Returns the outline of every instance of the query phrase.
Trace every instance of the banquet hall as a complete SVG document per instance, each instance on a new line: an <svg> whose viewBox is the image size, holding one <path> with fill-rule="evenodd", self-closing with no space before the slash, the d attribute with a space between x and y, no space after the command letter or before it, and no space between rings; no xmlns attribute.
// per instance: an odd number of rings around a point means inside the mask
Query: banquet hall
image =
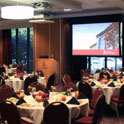
<svg viewBox="0 0 124 124"><path fill-rule="evenodd" d="M11 88L11 90L6 92L0 91L0 95L1 107L4 102L8 101L15 105L20 117L21 123L45 124L45 108L45 104L51 105L52 102L57 102L64 103L68 110L68 122L64 123L73 124L83 123L85 117L91 117L87 119L93 121L95 114L95 112L89 115L90 108L93 111L97 111L97 105L101 99L104 100L104 107L100 119L96 119L101 124L107 124L111 123L118 124L122 124L124 119L123 108L123 95L120 93L123 92L124 76L124 56L123 51L124 47L123 42L123 28L124 30L123 22L124 16L123 12L124 8L124 0L112 0L108 1L102 0L62 0L64 1L56 0L33 0L35 1L27 0L8 0L6 1L0 0L1 15L0 20L0 81L1 89L6 86ZM33 7L33 17L27 18L21 17L21 12L23 17L28 11L21 8L20 11L16 10L12 12L7 11L7 17L3 16L3 7L11 7L9 6L15 7ZM98 88L102 89L102 96L95 99L95 103L92 103L95 96L95 92ZM1 113L0 121L6 121L4 113L1 109L0 115ZM77 105L66 104L73 99L79 104ZM18 103L21 99L25 104ZM11 18L14 13L17 16ZM87 84L88 88L83 84ZM50 120L51 118L46 119L46 120ZM93 108L92 104L95 104ZM115 106L113 107L113 102ZM39 101L38 103L37 97Z"/></svg>

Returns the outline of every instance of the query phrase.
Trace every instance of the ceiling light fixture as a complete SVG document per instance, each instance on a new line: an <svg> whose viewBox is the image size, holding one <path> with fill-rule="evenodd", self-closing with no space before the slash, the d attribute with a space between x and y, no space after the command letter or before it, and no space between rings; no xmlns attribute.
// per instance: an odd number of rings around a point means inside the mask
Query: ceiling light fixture
<svg viewBox="0 0 124 124"><path fill-rule="evenodd" d="M31 20L28 22L35 23L54 23L54 21L52 20L41 19L37 19L35 20Z"/></svg>
<svg viewBox="0 0 124 124"><path fill-rule="evenodd" d="M33 18L34 14L34 8L29 6L20 6L16 5L18 6L10 6L2 7L1 10L1 18L8 19L29 19Z"/></svg>

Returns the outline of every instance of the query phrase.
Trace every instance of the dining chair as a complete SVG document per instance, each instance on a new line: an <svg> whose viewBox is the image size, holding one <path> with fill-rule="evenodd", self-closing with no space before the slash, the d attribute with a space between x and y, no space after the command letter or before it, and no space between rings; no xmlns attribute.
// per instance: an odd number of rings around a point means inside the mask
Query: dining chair
<svg viewBox="0 0 124 124"><path fill-rule="evenodd" d="M31 83L37 83L37 79L32 73L30 76L26 77L26 79L24 81L24 92L27 96L28 94L29 96L28 87Z"/></svg>
<svg viewBox="0 0 124 124"><path fill-rule="evenodd" d="M63 79L64 84L72 83L72 82L71 78L69 74L64 74Z"/></svg>
<svg viewBox="0 0 124 124"><path fill-rule="evenodd" d="M92 97L92 90L90 85L86 82L80 82L78 86L79 93L81 93L85 94L85 95L89 100L91 103Z"/></svg>
<svg viewBox="0 0 124 124"><path fill-rule="evenodd" d="M56 75L55 73L54 73L50 75L48 79L46 88L49 90L51 89L52 88L50 87L55 85Z"/></svg>
<svg viewBox="0 0 124 124"><path fill-rule="evenodd" d="M11 87L7 85L4 85L0 87L0 100L3 101L10 97L11 97L11 96L13 92L13 88L11 88Z"/></svg>
<svg viewBox="0 0 124 124"><path fill-rule="evenodd" d="M89 111L88 115L93 115L95 106L98 98L99 98L99 96L103 94L103 92L102 88L98 87L95 91L92 98Z"/></svg>
<svg viewBox="0 0 124 124"><path fill-rule="evenodd" d="M28 86L35 87L37 92L38 91L40 91L38 90L44 91L44 86L40 83L32 83Z"/></svg>
<svg viewBox="0 0 124 124"><path fill-rule="evenodd" d="M5 81L3 77L0 75L0 86L1 86L5 85Z"/></svg>
<svg viewBox="0 0 124 124"><path fill-rule="evenodd" d="M77 124L99 124L102 119L102 118L104 111L105 101L105 97L103 94L99 96L96 103L94 111L93 116L87 116L81 117L78 119L74 120L74 123Z"/></svg>
<svg viewBox="0 0 124 124"><path fill-rule="evenodd" d="M43 124L69 124L69 110L66 104L65 104L61 102L53 102L51 103L45 108L43 116Z"/></svg>
<svg viewBox="0 0 124 124"><path fill-rule="evenodd" d="M117 116L119 119L119 107L120 109L121 105L124 105L124 84L120 87L119 96L117 97L112 97L111 100L110 105L112 109L116 111Z"/></svg>
<svg viewBox="0 0 124 124"><path fill-rule="evenodd" d="M73 83L67 83L69 84L65 84L62 90L63 91L68 91L66 90L71 89L72 92L77 91L78 91L78 90L77 86Z"/></svg>
<svg viewBox="0 0 124 124"><path fill-rule="evenodd" d="M1 119L2 124L4 124L5 121L7 121L7 124L33 124L33 122L29 122L25 120L22 120L19 112L17 108L12 102L8 101L3 101L0 103L0 107Z"/></svg>

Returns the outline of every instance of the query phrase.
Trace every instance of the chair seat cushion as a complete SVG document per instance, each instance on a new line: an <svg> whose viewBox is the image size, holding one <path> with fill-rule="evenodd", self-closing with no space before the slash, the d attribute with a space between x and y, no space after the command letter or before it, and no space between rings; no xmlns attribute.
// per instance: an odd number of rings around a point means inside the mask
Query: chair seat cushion
<svg viewBox="0 0 124 124"><path fill-rule="evenodd" d="M110 99L114 102L118 102L118 98L117 97L113 97Z"/></svg>
<svg viewBox="0 0 124 124"><path fill-rule="evenodd" d="M93 109L90 109L88 115L91 115L89 116L93 115L94 111Z"/></svg>
<svg viewBox="0 0 124 124"><path fill-rule="evenodd" d="M79 118L81 119L75 120L76 123L81 124L91 124L92 120L92 117L88 116L83 117Z"/></svg>
<svg viewBox="0 0 124 124"><path fill-rule="evenodd" d="M118 101L118 97L114 97L111 99L112 101L117 103ZM124 100L119 100L119 102L124 102Z"/></svg>

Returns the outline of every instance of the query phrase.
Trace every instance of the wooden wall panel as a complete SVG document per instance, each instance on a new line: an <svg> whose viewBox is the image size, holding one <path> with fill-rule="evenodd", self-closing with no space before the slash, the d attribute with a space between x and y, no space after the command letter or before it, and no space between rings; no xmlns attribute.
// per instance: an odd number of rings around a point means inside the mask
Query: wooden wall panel
<svg viewBox="0 0 124 124"><path fill-rule="evenodd" d="M62 39L60 38L64 37L60 35L62 35L62 31L60 30L62 30L61 26L62 28L62 23L61 19L57 19L56 18L55 23L39 24L34 24L34 62L35 66L34 69L36 70L37 67L36 62L37 58L39 58L41 56L49 56L49 58L53 58L56 59L56 60L59 64L59 70L61 70L60 67L61 67L60 63L61 65L61 54L60 56L61 51L60 50ZM58 79L56 80L60 81L60 75L59 73L58 75ZM60 71L58 72L60 73Z"/></svg>
<svg viewBox="0 0 124 124"><path fill-rule="evenodd" d="M0 67L3 63L3 45L2 34L2 30L0 30Z"/></svg>
<svg viewBox="0 0 124 124"><path fill-rule="evenodd" d="M36 35L37 33L36 38L36 42L35 40L37 47L37 51L36 56L37 58L41 56L48 56L49 50L49 25L47 24L37 24L36 27Z"/></svg>

